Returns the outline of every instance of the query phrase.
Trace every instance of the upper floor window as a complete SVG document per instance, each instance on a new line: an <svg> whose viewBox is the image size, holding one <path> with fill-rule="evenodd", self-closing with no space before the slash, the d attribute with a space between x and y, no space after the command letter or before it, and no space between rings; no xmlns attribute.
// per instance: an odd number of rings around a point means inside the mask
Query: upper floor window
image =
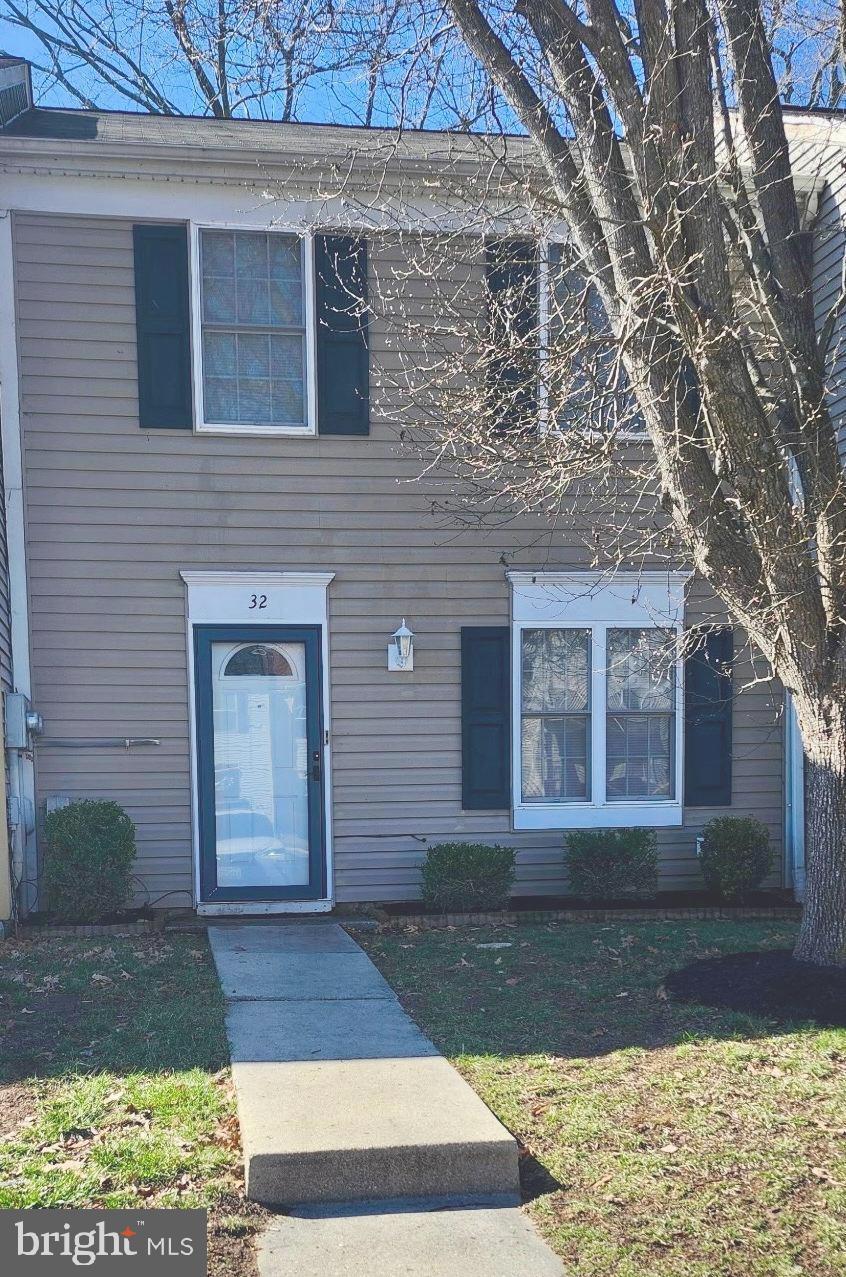
<svg viewBox="0 0 846 1277"><path fill-rule="evenodd" d="M201 343L203 422L206 426L262 428L268 430L305 430L309 428L306 281L307 265L303 239L288 233L201 229L199 233Z"/></svg>
<svg viewBox="0 0 846 1277"><path fill-rule="evenodd" d="M620 358L619 344L614 339L609 320L597 288L579 267L571 246L550 242L547 259L548 281L546 303L548 310L545 338L544 385L548 424L562 430L570 428L641 435L645 429Z"/></svg>

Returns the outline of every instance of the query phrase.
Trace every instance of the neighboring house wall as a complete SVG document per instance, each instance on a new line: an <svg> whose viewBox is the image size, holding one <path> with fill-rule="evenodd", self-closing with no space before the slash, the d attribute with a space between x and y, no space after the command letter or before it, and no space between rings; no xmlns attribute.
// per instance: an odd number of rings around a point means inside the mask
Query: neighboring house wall
<svg viewBox="0 0 846 1277"><path fill-rule="evenodd" d="M844 249L846 245L844 222L846 215L846 164L841 156L829 169L832 175L821 192L814 236L814 278L817 325L820 330L844 290ZM846 457L846 311L842 311L836 319L828 351L829 375L828 379L829 403L838 426L841 440L841 456Z"/></svg>
<svg viewBox="0 0 846 1277"><path fill-rule="evenodd" d="M183 569L322 569L337 573L329 589L333 730L335 885L339 901L413 898L418 892L418 868L426 843L460 836L511 843L519 848L519 893L562 892L562 832L512 835L508 813L461 812L459 627L508 624L510 598L500 557L524 546L512 560L518 567L583 565L582 553L566 534L538 542L538 526L522 521L486 535L438 527L429 511L433 491L414 480L419 464L399 447L396 430L373 415L370 438L240 438L138 429L132 231L128 219L18 214L14 225L22 398L34 696L50 738L147 736L161 738L161 746L127 751L39 748L39 801L56 794L111 797L125 805L139 829L139 874L151 899L170 905L188 904L192 888L189 727ZM735 679L733 814L753 813L769 824L778 853L782 830L782 727L768 683L754 683L748 657L741 657ZM660 832L663 888L701 885L695 858L695 834L720 808L687 810L685 826ZM417 634L414 675L391 675L385 669L385 642L404 614ZM396 357L378 315L371 325L372 379ZM704 614L711 617L704 591L696 591ZM378 244L373 241L373 269L379 270Z"/></svg>

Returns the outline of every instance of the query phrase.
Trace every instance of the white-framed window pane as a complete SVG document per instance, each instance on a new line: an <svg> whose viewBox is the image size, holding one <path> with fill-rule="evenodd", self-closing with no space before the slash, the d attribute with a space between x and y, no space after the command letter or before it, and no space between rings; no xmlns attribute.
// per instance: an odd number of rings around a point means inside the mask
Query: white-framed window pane
<svg viewBox="0 0 846 1277"><path fill-rule="evenodd" d="M524 629L521 641L521 687L522 709L521 748L522 795L525 802L586 800L589 791L590 633L588 629Z"/></svg>
<svg viewBox="0 0 846 1277"><path fill-rule="evenodd" d="M237 346L237 337L235 333L210 330L206 330L203 335L203 357L204 369L207 377L220 377L236 379L237 374L238 351Z"/></svg>
<svg viewBox="0 0 846 1277"><path fill-rule="evenodd" d="M672 631L654 628L609 629L607 637L607 710L668 712L673 710L675 698L675 636Z"/></svg>
<svg viewBox="0 0 846 1277"><path fill-rule="evenodd" d="M306 427L307 419L303 242L296 236L273 232L200 231L202 343L204 418L210 424Z"/></svg>
<svg viewBox="0 0 846 1277"><path fill-rule="evenodd" d="M534 711L545 712L561 711L576 713L588 711L590 697L590 631L586 629L524 629L522 633L522 708L524 712Z"/></svg>
<svg viewBox="0 0 846 1277"><path fill-rule="evenodd" d="M268 277L268 237L265 233L237 232L235 236L235 262L236 274L239 279L253 279L266 282Z"/></svg>
<svg viewBox="0 0 846 1277"><path fill-rule="evenodd" d="M618 628L607 631L606 661L606 793L609 801L625 799L670 799L674 792L675 690L676 637L673 631L659 628Z"/></svg>
<svg viewBox="0 0 846 1277"><path fill-rule="evenodd" d="M673 763L674 719L672 715L631 713L608 716L606 726L606 793L609 800L630 799L649 799L666 800L673 796Z"/></svg>
<svg viewBox="0 0 846 1277"><path fill-rule="evenodd" d="M299 277L280 280L271 280L269 287L269 303L271 323L282 327L303 326L303 302L301 281Z"/></svg>
<svg viewBox="0 0 846 1277"><path fill-rule="evenodd" d="M547 376L549 401L555 425L562 430L570 428L610 430L621 427L630 433L645 434L645 424L636 406L603 303L595 285L589 281L576 260L571 246L552 242L548 252L549 289L548 358Z"/></svg>
<svg viewBox="0 0 846 1277"><path fill-rule="evenodd" d="M524 802L585 800L588 796L589 766L589 735L587 715L524 715L522 721L521 743L522 797Z"/></svg>

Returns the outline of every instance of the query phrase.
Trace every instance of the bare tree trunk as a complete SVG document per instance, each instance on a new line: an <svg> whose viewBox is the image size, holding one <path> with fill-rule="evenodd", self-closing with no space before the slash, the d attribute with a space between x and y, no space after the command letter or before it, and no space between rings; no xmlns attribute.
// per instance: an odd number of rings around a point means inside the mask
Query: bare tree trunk
<svg viewBox="0 0 846 1277"><path fill-rule="evenodd" d="M803 917L794 955L799 960L828 966L846 964L846 738L827 742L827 759L809 762L807 804L808 859Z"/></svg>

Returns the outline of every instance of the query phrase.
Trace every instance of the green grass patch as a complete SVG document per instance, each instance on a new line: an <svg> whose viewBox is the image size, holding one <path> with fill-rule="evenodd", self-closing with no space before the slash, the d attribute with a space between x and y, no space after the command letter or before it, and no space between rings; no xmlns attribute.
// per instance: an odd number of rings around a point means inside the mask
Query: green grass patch
<svg viewBox="0 0 846 1277"><path fill-rule="evenodd" d="M380 934L366 940L368 950L417 1020L518 1138L526 1152L526 1182L534 1218L569 1270L597 1277L715 1277L839 1277L846 1269L846 1033L670 1002L663 987L664 974L698 956L792 944L791 924L759 922L667 922L617 925L584 923Z"/></svg>
<svg viewBox="0 0 846 1277"><path fill-rule="evenodd" d="M47 936L32 941L0 943L0 1208L60 1207L204 1206L219 1234L210 1271L225 1272L226 1239L246 1236L255 1228L256 1212L244 1201L238 1128L228 1063L223 1000L206 939L178 934L136 939L82 939ZM238 1259L234 1271L250 1271L253 1259L236 1240Z"/></svg>

